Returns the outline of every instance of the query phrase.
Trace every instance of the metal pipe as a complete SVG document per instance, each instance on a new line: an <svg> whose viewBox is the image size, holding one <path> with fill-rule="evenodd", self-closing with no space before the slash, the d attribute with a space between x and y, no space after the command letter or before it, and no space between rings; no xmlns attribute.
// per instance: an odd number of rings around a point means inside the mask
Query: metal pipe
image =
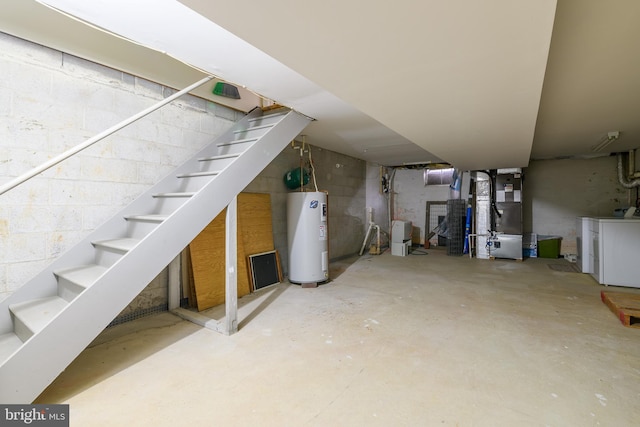
<svg viewBox="0 0 640 427"><path fill-rule="evenodd" d="M392 197L393 193L393 182L396 170L394 167L392 170L388 180L387 204L388 216L388 222L389 238L391 242L392 226L392 220L393 216L392 205L394 201Z"/></svg>
<svg viewBox="0 0 640 427"><path fill-rule="evenodd" d="M209 76L166 98L152 106L111 127L67 151L53 158L39 166L0 187L0 195L12 189L39 174L47 170L70 157L85 149L143 117L151 113L176 99L200 86L214 78L213 76Z"/></svg>
<svg viewBox="0 0 640 427"><path fill-rule="evenodd" d="M617 153L617 166L618 178L619 182L623 187L628 189L633 188L640 186L640 179L636 179L631 181L629 181L625 178L624 173L623 158L621 153Z"/></svg>

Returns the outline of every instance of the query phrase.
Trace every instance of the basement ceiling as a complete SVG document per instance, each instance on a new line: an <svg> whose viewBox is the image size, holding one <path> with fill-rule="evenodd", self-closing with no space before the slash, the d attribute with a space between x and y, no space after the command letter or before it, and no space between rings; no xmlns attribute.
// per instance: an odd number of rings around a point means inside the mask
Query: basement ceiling
<svg viewBox="0 0 640 427"><path fill-rule="evenodd" d="M112 0L108 1L46 0L42 2L92 24L93 28L31 0L7 0L0 21L0 30L180 89L208 73L241 86L242 100L230 101L232 107L245 111L260 102L256 94L297 110L317 120L304 131L310 144L384 165L446 161L461 169L483 169L526 166L530 159L594 155L591 149L615 129L621 137L599 153L636 148L640 130L636 116L640 106L636 79L640 65L635 45L640 36L640 3L633 0L557 0L535 0L515 2L509 0L395 1L392 8L388 3L365 1L294 2L283 0L250 3L195 0ZM211 98L210 87L197 94ZM95 29L105 29L119 37Z"/></svg>

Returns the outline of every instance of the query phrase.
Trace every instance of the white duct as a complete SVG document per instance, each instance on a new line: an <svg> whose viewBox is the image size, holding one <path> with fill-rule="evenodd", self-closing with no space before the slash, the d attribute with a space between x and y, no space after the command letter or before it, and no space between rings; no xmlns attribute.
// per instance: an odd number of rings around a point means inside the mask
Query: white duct
<svg viewBox="0 0 640 427"><path fill-rule="evenodd" d="M631 181L627 180L624 173L623 158L621 153L617 153L617 163L618 179L621 185L625 188L629 189L634 188L640 186L640 179L631 180Z"/></svg>

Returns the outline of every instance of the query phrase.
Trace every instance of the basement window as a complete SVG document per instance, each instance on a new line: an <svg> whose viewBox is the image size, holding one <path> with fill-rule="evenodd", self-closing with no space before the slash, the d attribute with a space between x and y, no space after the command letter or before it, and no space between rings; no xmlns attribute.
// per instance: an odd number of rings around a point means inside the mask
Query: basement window
<svg viewBox="0 0 640 427"><path fill-rule="evenodd" d="M453 183L454 179L454 168L447 168L445 169L424 169L424 182L425 186L430 185L449 185Z"/></svg>

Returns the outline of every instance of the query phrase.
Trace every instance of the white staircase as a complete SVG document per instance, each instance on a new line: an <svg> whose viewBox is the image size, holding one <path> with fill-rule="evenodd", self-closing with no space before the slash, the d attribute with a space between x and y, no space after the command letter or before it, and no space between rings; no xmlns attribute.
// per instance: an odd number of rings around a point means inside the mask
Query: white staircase
<svg viewBox="0 0 640 427"><path fill-rule="evenodd" d="M306 127L310 119L293 111L287 111L263 115L261 110L256 108L210 145L166 177L71 249L0 304L0 402L4 404L32 402L73 360L197 235L216 216Z"/></svg>

